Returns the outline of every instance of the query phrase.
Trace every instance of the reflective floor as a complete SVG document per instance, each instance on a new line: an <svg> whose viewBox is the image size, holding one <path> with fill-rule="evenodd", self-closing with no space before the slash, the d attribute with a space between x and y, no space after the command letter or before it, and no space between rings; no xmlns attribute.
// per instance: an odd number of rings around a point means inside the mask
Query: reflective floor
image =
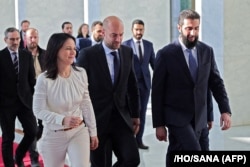
<svg viewBox="0 0 250 167"><path fill-rule="evenodd" d="M215 125L218 120L215 120L215 123L214 127L212 129L210 133L210 149L213 150L250 150L250 124L249 126L245 126L233 127L229 130L225 131L221 131L219 127L219 125ZM144 143L150 147L149 150L139 150L140 152L141 163L139 167L164 167L165 165L165 157L168 145L168 142L160 142L156 139L155 134L155 129L152 128L152 122L151 111L148 110L147 114L145 131L144 138ZM17 143L20 139L20 135L16 135L16 139ZM115 156L114 159L115 161Z"/></svg>
<svg viewBox="0 0 250 167"><path fill-rule="evenodd" d="M210 132L210 149L213 150L219 151L226 150L231 151L250 150L250 125L248 126L243 126L233 127L230 129L226 131L221 131L219 125L214 125ZM146 128L144 138L144 142L145 144L150 146L149 150L145 151L144 150L140 150L141 163L139 167L164 167L165 165L165 157L168 145L168 143L166 142L160 142L156 139L155 134L155 129L152 128L152 118L149 112L148 113L146 122Z"/></svg>

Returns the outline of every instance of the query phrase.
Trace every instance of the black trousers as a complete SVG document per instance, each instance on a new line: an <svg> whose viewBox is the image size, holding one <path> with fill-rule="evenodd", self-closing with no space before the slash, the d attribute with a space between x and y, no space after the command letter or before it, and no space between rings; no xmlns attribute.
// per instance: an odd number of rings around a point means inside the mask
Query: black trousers
<svg viewBox="0 0 250 167"><path fill-rule="evenodd" d="M35 138L37 131L37 125L35 117L32 110L28 109L27 107L22 104L20 100L16 100L18 101L14 104L10 106L0 106L0 122L2 133L2 154L5 167L14 167L13 152L13 143L15 135L15 120L17 117L21 124L23 129L24 135L18 146L16 150L15 155L16 162L21 162L23 159L30 145L31 145Z"/></svg>
<svg viewBox="0 0 250 167"><path fill-rule="evenodd" d="M116 157L117 157L117 161L114 165L114 167L136 167L139 165L140 161L139 153L135 137L132 131L122 118L118 111L114 110L112 115L112 119L110 121L110 125L107 131L107 133L98 135L99 141L99 145L97 149L93 151L91 151L91 167L111 167L112 165L112 150Z"/></svg>
<svg viewBox="0 0 250 167"><path fill-rule="evenodd" d="M209 131L208 127L206 127L202 129L199 141L201 148L202 151L209 151Z"/></svg>
<svg viewBox="0 0 250 167"><path fill-rule="evenodd" d="M169 139L169 143L168 150L166 158L166 167L171 167L170 154L173 151L201 151L200 143L199 142L200 134L196 133L194 129L192 124L191 123L183 127L169 126L168 125Z"/></svg>
<svg viewBox="0 0 250 167"><path fill-rule="evenodd" d="M139 131L136 136L136 139L139 144L143 142L142 138L144 133L146 119L146 115L148 100L149 100L150 90L146 88L145 84L144 83L144 82L139 84L140 100L141 107L140 112L140 126Z"/></svg>

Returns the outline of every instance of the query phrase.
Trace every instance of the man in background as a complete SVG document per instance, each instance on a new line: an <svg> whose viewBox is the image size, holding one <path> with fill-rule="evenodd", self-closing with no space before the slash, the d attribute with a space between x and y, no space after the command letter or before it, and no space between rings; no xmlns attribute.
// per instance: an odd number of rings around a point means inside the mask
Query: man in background
<svg viewBox="0 0 250 167"><path fill-rule="evenodd" d="M33 28L29 28L26 32L26 36L27 44L26 50L30 52L32 54L34 62L34 66L36 75L36 79L40 73L44 70L44 62L45 50L40 47L38 43L39 43L39 34L37 29ZM29 150L31 162L31 167L40 167L38 160L39 156L39 154L37 150L37 142L40 138L42 134L43 128L42 121L40 120L38 120L38 131L36 139L34 141L30 147Z"/></svg>
<svg viewBox="0 0 250 167"><path fill-rule="evenodd" d="M32 54L34 61L34 65L36 74L36 78L43 70L44 62L45 50L40 47L38 43L39 43L39 34L37 29L33 28L29 28L26 32L26 36L27 44L26 50L28 51Z"/></svg>
<svg viewBox="0 0 250 167"><path fill-rule="evenodd" d="M100 21L95 21L92 23L91 30L91 37L86 39L87 38L83 38L76 40L76 47L78 52L77 56L78 58L78 55L82 52L84 48L88 47L93 46L96 44L100 44L102 42L103 38L103 23Z"/></svg>
<svg viewBox="0 0 250 167"><path fill-rule="evenodd" d="M27 20L23 20L21 23L20 39L20 43L19 48L22 49L26 48L26 43L27 45L25 36L26 35L26 31L29 27L30 26L30 22Z"/></svg>
<svg viewBox="0 0 250 167"><path fill-rule="evenodd" d="M151 67L151 69L154 69L155 55L152 42L149 41L141 38L143 37L145 28L144 27L144 21L138 19L133 21L132 26L132 31L133 37L126 41L122 43L132 48L133 49L134 57L134 67L137 79L140 95L140 127L139 131L136 136L137 144L138 144L138 148L142 149L146 149L150 148L148 146L144 144L143 139L142 140L145 126L146 116L147 106L149 98L151 86L151 76L149 68L149 64Z"/></svg>
<svg viewBox="0 0 250 167"><path fill-rule="evenodd" d="M90 38L86 39L82 39L82 38L76 41L77 50L79 51L84 48L95 45L96 44L100 44L103 39L103 23L100 21L94 21L91 26L91 34Z"/></svg>
<svg viewBox="0 0 250 167"><path fill-rule="evenodd" d="M103 39L103 23L100 21L94 21L91 26L91 36L90 38L92 42L91 44L93 47L93 45L101 43L101 42Z"/></svg>
<svg viewBox="0 0 250 167"><path fill-rule="evenodd" d="M73 26L71 22L67 21L65 23L64 21L61 27L62 28L62 32L72 35L73 33Z"/></svg>

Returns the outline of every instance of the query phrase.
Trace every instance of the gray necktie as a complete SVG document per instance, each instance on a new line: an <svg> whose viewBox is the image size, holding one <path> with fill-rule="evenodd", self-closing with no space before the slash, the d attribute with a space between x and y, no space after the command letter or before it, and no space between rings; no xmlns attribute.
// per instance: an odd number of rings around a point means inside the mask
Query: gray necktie
<svg viewBox="0 0 250 167"><path fill-rule="evenodd" d="M187 49L187 51L189 54L189 62L188 60L189 64L189 69L194 82L196 82L197 76L197 67L198 67L195 59L193 55L191 50L189 49Z"/></svg>

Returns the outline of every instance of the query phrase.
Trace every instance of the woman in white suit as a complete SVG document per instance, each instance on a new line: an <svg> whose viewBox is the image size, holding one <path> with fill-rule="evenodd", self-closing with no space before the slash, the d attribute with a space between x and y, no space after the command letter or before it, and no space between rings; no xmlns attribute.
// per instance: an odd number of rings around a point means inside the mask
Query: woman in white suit
<svg viewBox="0 0 250 167"><path fill-rule="evenodd" d="M45 167L63 167L64 165L66 154L67 152L72 167L86 167L90 166L89 160L90 158L90 149L95 150L98 146L98 142L95 117L91 101L89 96L87 75L84 69L76 66L73 64L76 53L75 46L75 39L71 35L63 33L52 34L49 40L46 51L45 60L45 69L46 71L39 75L35 88L33 103L33 109L37 118L42 120L44 125L44 131L38 145L39 152L41 153Z"/></svg>

